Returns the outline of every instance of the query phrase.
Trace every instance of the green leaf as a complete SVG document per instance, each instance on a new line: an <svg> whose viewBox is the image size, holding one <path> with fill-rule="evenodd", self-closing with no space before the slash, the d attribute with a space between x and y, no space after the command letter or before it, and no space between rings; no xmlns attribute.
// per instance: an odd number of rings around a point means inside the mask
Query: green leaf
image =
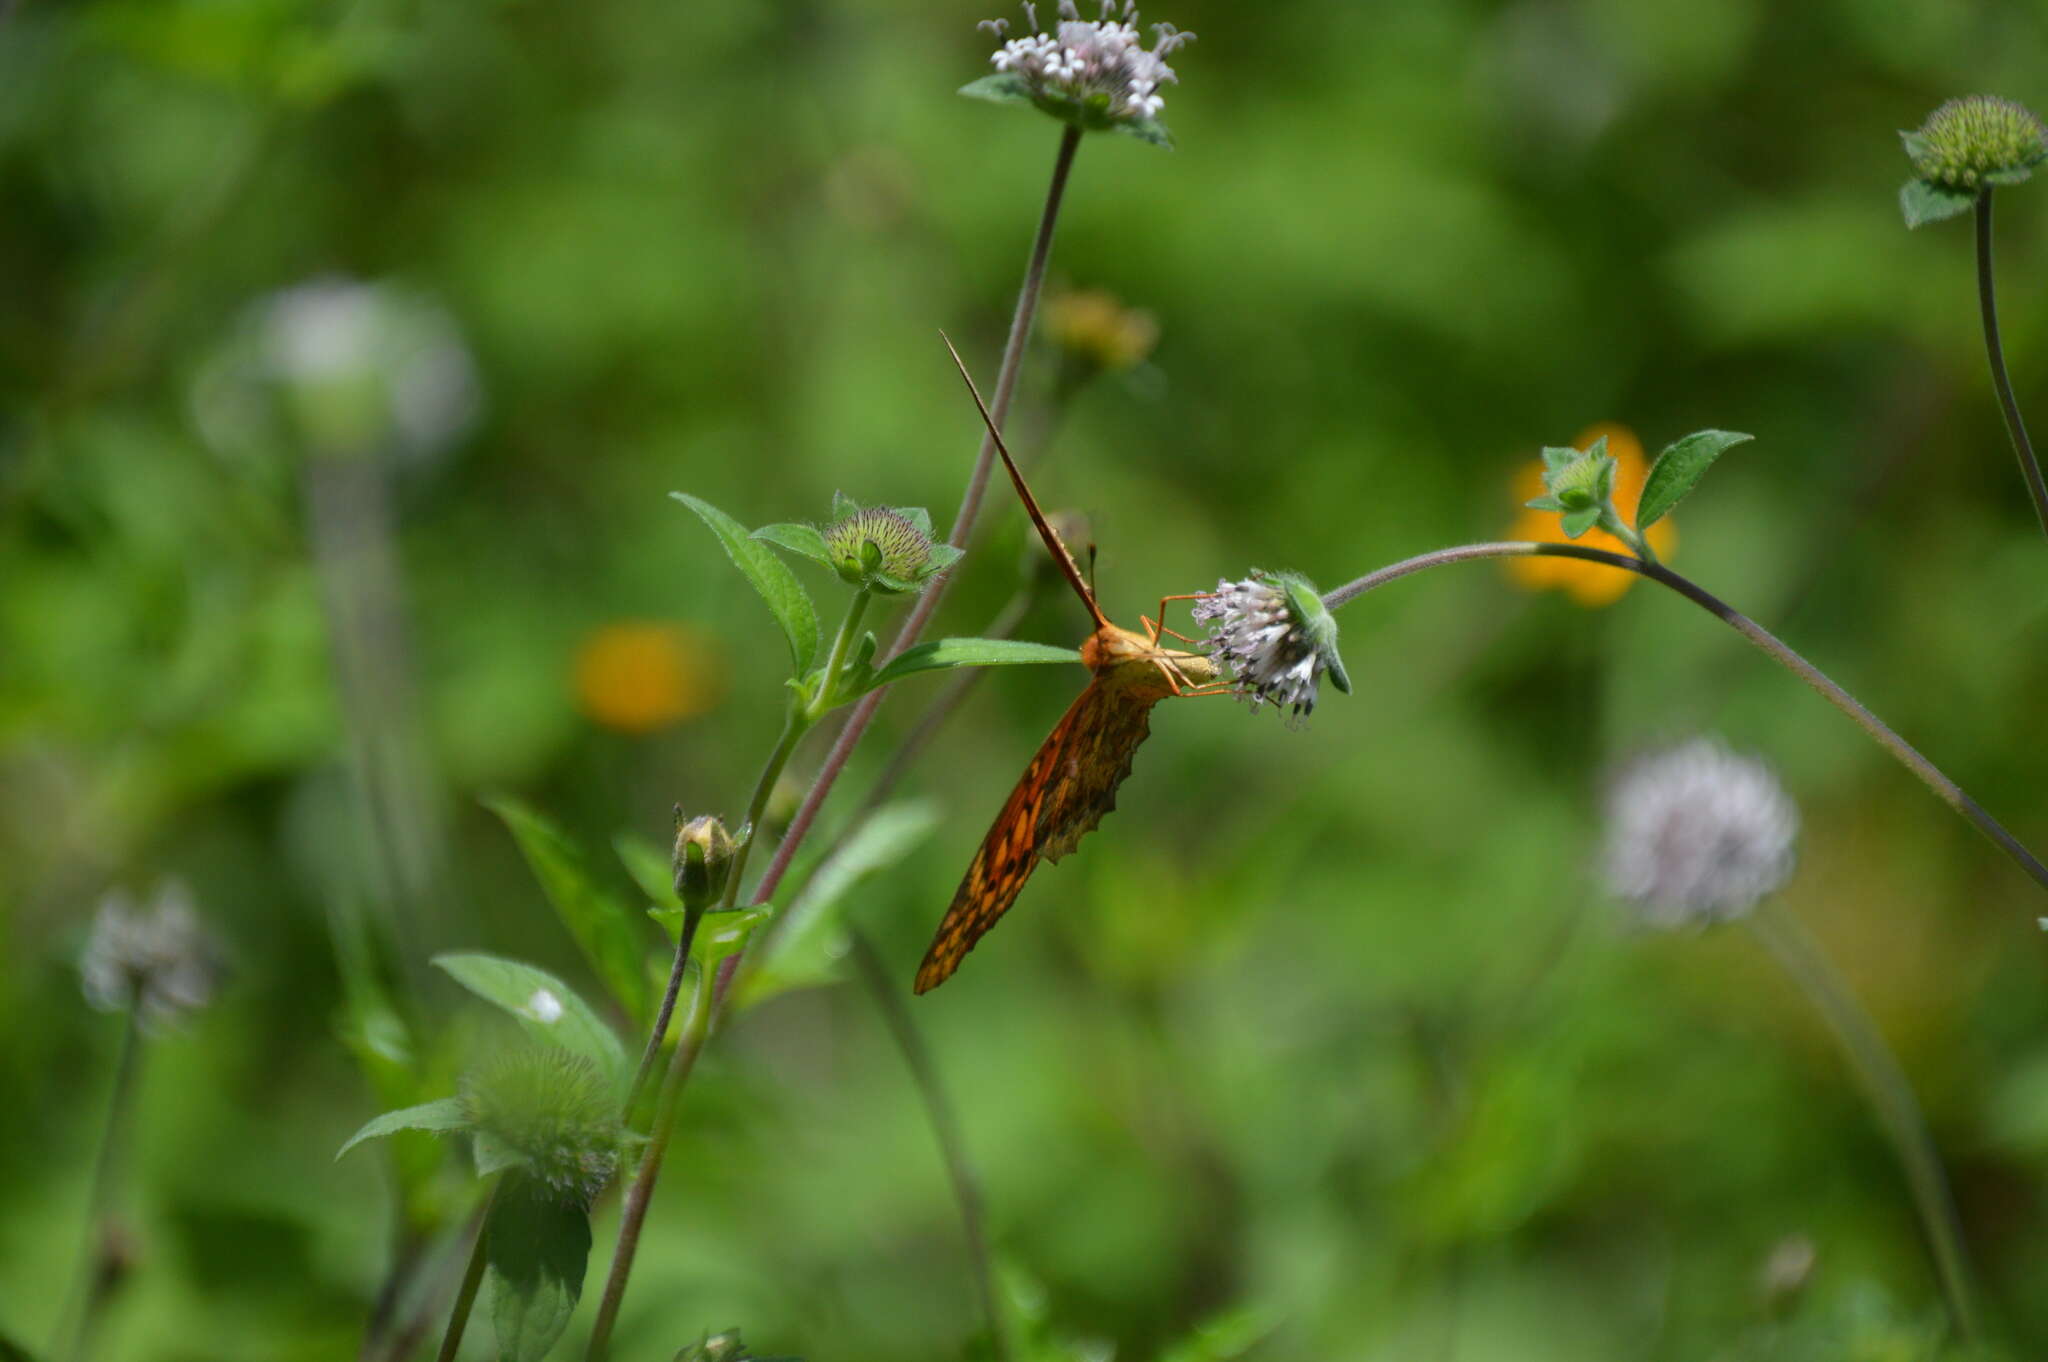
<svg viewBox="0 0 2048 1362"><path fill-rule="evenodd" d="M1954 217L1973 208L1977 195L1968 191L1953 189L1922 179L1914 179L1906 182L1899 191L1899 204L1908 229Z"/></svg>
<svg viewBox="0 0 2048 1362"><path fill-rule="evenodd" d="M872 876L898 863L932 832L938 821L937 810L926 802L887 805L868 819L837 853L819 865L799 895L791 901L757 965L744 975L745 986L737 1002L747 1007L783 992L829 982L837 977L836 965L847 949L840 908L849 891Z"/></svg>
<svg viewBox="0 0 2048 1362"><path fill-rule="evenodd" d="M1985 172L1982 176L1983 183L1990 186L2003 187L2020 184L2030 179L2033 173L2031 165L2022 165L1999 170Z"/></svg>
<svg viewBox="0 0 2048 1362"><path fill-rule="evenodd" d="M1024 77L1015 73L997 73L986 76L960 87L958 94L971 98L999 103L1033 102L1029 87Z"/></svg>
<svg viewBox="0 0 2048 1362"><path fill-rule="evenodd" d="M1137 120L1119 119L1111 124L1112 130L1166 150L1173 150L1175 145L1173 137L1167 127L1155 117Z"/></svg>
<svg viewBox="0 0 2048 1362"><path fill-rule="evenodd" d="M1908 157L1917 162L1927 154L1928 148L1925 137L1919 132L1914 130L1900 130L1899 134L1905 151Z"/></svg>
<svg viewBox="0 0 2048 1362"><path fill-rule="evenodd" d="M530 1163L529 1157L499 1137L479 1128L472 1136L473 1155L477 1174L481 1179L508 1168L525 1167Z"/></svg>
<svg viewBox="0 0 2048 1362"><path fill-rule="evenodd" d="M752 539L743 526L709 503L680 491L670 495L690 508L712 529L736 566L762 596L784 632L792 654L794 669L800 674L808 669L816 658L821 632L814 605L789 568L766 546Z"/></svg>
<svg viewBox="0 0 2048 1362"><path fill-rule="evenodd" d="M896 509L897 513L907 520L929 539L933 534L931 517L926 507L902 507Z"/></svg>
<svg viewBox="0 0 2048 1362"><path fill-rule="evenodd" d="M965 550L944 542L939 542L932 545L928 554L925 576L929 577L950 567L964 556Z"/></svg>
<svg viewBox="0 0 2048 1362"><path fill-rule="evenodd" d="M1561 512L1566 509L1562 501L1554 495L1544 495L1525 502L1525 508L1551 512Z"/></svg>
<svg viewBox="0 0 2048 1362"><path fill-rule="evenodd" d="M506 823L556 914L610 993L636 1021L651 1018L652 1002L646 969L647 944L636 915L621 900L605 892L594 882L582 852L550 821L517 800L501 797L482 801Z"/></svg>
<svg viewBox="0 0 2048 1362"><path fill-rule="evenodd" d="M532 1037L594 1060L606 1074L621 1075L625 1064L623 1049L617 1037L576 993L550 974L521 962L481 953L454 953L435 956L431 962L472 992L512 1014Z"/></svg>
<svg viewBox="0 0 2048 1362"><path fill-rule="evenodd" d="M1080 654L1076 650L1014 640L967 638L946 638L923 643L906 650L893 659L875 675L873 687L886 685L918 672L972 666L1012 665L1080 661Z"/></svg>
<svg viewBox="0 0 2048 1362"><path fill-rule="evenodd" d="M800 523L779 523L755 529L750 537L771 543L830 568L831 561L822 535L816 527Z"/></svg>
<svg viewBox="0 0 2048 1362"><path fill-rule="evenodd" d="M1244 1305L1225 1310L1201 1321L1188 1334L1160 1354L1159 1362L1230 1362L1248 1352L1275 1331L1280 1321L1276 1312L1260 1305Z"/></svg>
<svg viewBox="0 0 2048 1362"><path fill-rule="evenodd" d="M613 847L629 875L644 894L658 906L680 908L680 902L674 887L674 874L671 853L662 849L647 839L631 832L622 832L613 838Z"/></svg>
<svg viewBox="0 0 2048 1362"><path fill-rule="evenodd" d="M468 1119L461 1102L455 1098L446 1098L384 1113L366 1123L340 1147L335 1156L337 1161L352 1148L367 1140L384 1137L404 1130L439 1132L459 1131L468 1128Z"/></svg>
<svg viewBox="0 0 2048 1362"><path fill-rule="evenodd" d="M1646 529L1664 516L1690 492L1714 461L1729 448L1752 439L1749 434L1717 430L1703 430L1683 437L1669 445L1659 454L1647 478L1637 511L1637 529Z"/></svg>
<svg viewBox="0 0 2048 1362"><path fill-rule="evenodd" d="M581 1292L592 1238L585 1209L551 1195L545 1185L512 1173L500 1187L486 1221L486 1276L492 1288L492 1316L500 1362L540 1362L567 1327Z"/></svg>
<svg viewBox="0 0 2048 1362"><path fill-rule="evenodd" d="M1584 534L1598 522L1605 508L1600 505L1591 505L1568 511L1561 518L1561 527L1567 538L1575 540Z"/></svg>

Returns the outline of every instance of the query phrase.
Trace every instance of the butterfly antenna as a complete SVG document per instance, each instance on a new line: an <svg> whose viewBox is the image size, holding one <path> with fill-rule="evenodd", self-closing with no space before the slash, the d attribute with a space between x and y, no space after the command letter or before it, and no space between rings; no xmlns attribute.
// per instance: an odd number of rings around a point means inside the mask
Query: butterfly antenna
<svg viewBox="0 0 2048 1362"><path fill-rule="evenodd" d="M1029 516L1053 558L1099 626L1110 627L1110 623L1101 611L1094 596L1067 547L1050 525L1020 472L964 363L943 330L941 336L972 397L1013 484Z"/></svg>

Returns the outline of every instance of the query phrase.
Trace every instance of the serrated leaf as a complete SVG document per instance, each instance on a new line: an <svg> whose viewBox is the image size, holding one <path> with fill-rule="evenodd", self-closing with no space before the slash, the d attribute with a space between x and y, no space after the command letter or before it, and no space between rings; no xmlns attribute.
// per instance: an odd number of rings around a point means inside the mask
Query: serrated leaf
<svg viewBox="0 0 2048 1362"><path fill-rule="evenodd" d="M814 605L789 568L765 545L751 538L744 527L710 503L678 490L670 495L694 511L716 535L730 558L763 598L783 631L791 651L795 671L801 675L815 661L820 639L820 627Z"/></svg>
<svg viewBox="0 0 2048 1362"><path fill-rule="evenodd" d="M674 887L674 874L671 854L645 838L629 832L622 832L613 838L613 847L626 871L643 893L658 906L680 908L680 902Z"/></svg>
<svg viewBox="0 0 2048 1362"><path fill-rule="evenodd" d="M1665 515L1690 492L1714 461L1729 448L1752 439L1749 434L1716 430L1704 430L1682 437L1660 452L1648 476L1639 502L1637 528L1644 531Z"/></svg>
<svg viewBox="0 0 2048 1362"><path fill-rule="evenodd" d="M815 526L799 523L779 523L755 529L750 537L771 543L825 566L832 566L822 534Z"/></svg>
<svg viewBox="0 0 2048 1362"><path fill-rule="evenodd" d="M1976 201L1976 194L1939 185L1923 179L1914 179L1906 182L1899 191L1899 204L1908 229L1954 217L1971 209Z"/></svg>
<svg viewBox="0 0 2048 1362"><path fill-rule="evenodd" d="M621 1042L582 998L551 974L521 962L481 953L452 953L435 956L431 962L472 992L512 1014L532 1037L594 1060L603 1072L616 1077L623 1072L625 1060Z"/></svg>
<svg viewBox="0 0 2048 1362"><path fill-rule="evenodd" d="M647 943L636 915L622 901L597 886L582 852L554 823L515 799L500 797L482 801L507 825L557 916L610 993L636 1021L651 1017L652 1003L646 970Z"/></svg>
<svg viewBox="0 0 2048 1362"><path fill-rule="evenodd" d="M338 1160L355 1146L367 1140L384 1137L405 1130L440 1132L458 1131L467 1128L468 1120L460 1100L453 1098L446 1098L384 1113L363 1124L340 1148L334 1158Z"/></svg>
<svg viewBox="0 0 2048 1362"><path fill-rule="evenodd" d="M1112 130L1169 151L1174 149L1175 143L1169 129L1155 117L1135 120L1119 119L1110 124Z"/></svg>
<svg viewBox="0 0 2048 1362"><path fill-rule="evenodd" d="M899 862L929 835L938 822L937 811L930 804L919 802L885 806L867 820L835 855L821 863L786 910L757 965L747 973L740 1003L747 1007L786 991L828 982L837 977L836 963L846 951L842 907L848 893L860 883Z"/></svg>
<svg viewBox="0 0 2048 1362"><path fill-rule="evenodd" d="M499 1362L540 1362L567 1327L581 1293L591 1240L587 1213L579 1206L556 1198L541 1183L511 1174L494 1198L486 1223L486 1275L492 1289L492 1313Z"/></svg>
<svg viewBox="0 0 2048 1362"><path fill-rule="evenodd" d="M1582 536L1596 524L1602 515L1604 508L1598 504L1565 512L1561 518L1561 528L1566 537L1574 540Z"/></svg>
<svg viewBox="0 0 2048 1362"><path fill-rule="evenodd" d="M1080 661L1080 654L1075 650L1016 640L968 638L948 638L926 642L906 650L893 659L875 675L874 686L886 685L918 672L972 666L1015 665Z"/></svg>
<svg viewBox="0 0 2048 1362"><path fill-rule="evenodd" d="M1033 102L1028 84L1022 76L1014 73L996 73L978 79L959 88L958 94L971 98L999 103Z"/></svg>

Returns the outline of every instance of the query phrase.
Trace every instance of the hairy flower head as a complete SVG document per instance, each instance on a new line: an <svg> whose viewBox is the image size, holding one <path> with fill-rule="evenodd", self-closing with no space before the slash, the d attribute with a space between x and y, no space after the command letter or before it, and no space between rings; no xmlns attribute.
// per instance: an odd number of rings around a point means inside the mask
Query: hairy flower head
<svg viewBox="0 0 2048 1362"><path fill-rule="evenodd" d="M460 1099L468 1126L479 1143L479 1163L497 1166L516 1164L556 1191L588 1206L616 1172L625 1135L617 1115L618 1098L611 1083L588 1058L552 1048L516 1048L497 1055L463 1077Z"/></svg>
<svg viewBox="0 0 2048 1362"><path fill-rule="evenodd" d="M197 916L189 889L179 880L162 882L146 910L117 888L101 899L88 941L79 962L83 992L91 1006L104 1011L120 1011L134 1004L151 1023L167 1023L205 1006L213 996L222 969L218 945Z"/></svg>
<svg viewBox="0 0 2048 1362"><path fill-rule="evenodd" d="M1799 811L1764 760L1735 753L1715 739L1702 738L1633 760L1614 780L1608 794L1604 874L1611 892L1634 906L1645 924L1664 929L1702 926L1739 917L1784 883L1793 869Z"/></svg>
<svg viewBox="0 0 2048 1362"><path fill-rule="evenodd" d="M822 530L824 559L844 581L888 595L920 591L930 579L961 556L952 546L933 541L923 511L908 514L886 507L860 507L843 499L837 509L839 518Z"/></svg>
<svg viewBox="0 0 2048 1362"><path fill-rule="evenodd" d="M1223 582L1196 602L1191 613L1196 621L1211 626L1207 642L1212 654L1230 669L1237 694L1255 711L1266 701L1288 711L1296 724L1314 710L1321 676L1327 671L1335 688L1348 694L1352 687L1337 650L1337 625L1311 582L1301 574L1254 569L1245 580Z"/></svg>
<svg viewBox="0 0 2048 1362"><path fill-rule="evenodd" d="M1020 79L1024 93L1044 110L1085 129L1155 121L1164 104L1158 88L1178 78L1163 58L1195 37L1164 24L1154 26L1155 41L1150 51L1143 46L1134 0L1102 0L1099 20L1083 21L1074 0L1058 0L1057 21L1050 32L1042 30L1035 4L1023 4L1030 33L1006 40L990 59L997 73ZM1009 33L1007 20L986 20L981 26L1002 39Z"/></svg>
<svg viewBox="0 0 2048 1362"><path fill-rule="evenodd" d="M1949 189L1974 190L1985 184L2007 183L2025 179L2035 165L2048 158L2048 131L2039 117L2023 105L1998 96L1976 95L1948 100L1933 111L1918 131L1901 134L1908 154L1921 178Z"/></svg>

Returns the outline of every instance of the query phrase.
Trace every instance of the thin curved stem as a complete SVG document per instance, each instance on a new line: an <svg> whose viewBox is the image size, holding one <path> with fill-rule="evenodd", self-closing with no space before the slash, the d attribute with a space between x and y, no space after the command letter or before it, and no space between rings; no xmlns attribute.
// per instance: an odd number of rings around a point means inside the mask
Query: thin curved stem
<svg viewBox="0 0 2048 1362"><path fill-rule="evenodd" d="M1992 232L1992 188L1985 187L1978 198L1975 212L1978 291L1988 360L1992 377L2012 444L2036 514L2044 533L2048 535L2048 486L2024 426L2008 374L1998 324L1993 273Z"/></svg>
<svg viewBox="0 0 2048 1362"><path fill-rule="evenodd" d="M115 1202L115 1190L126 1144L143 1049L140 992L131 988L108 1110L94 1167L83 1247L73 1294L75 1321L59 1329L62 1346L51 1349L54 1357L74 1360L85 1356L93 1327L106 1294L102 1262Z"/></svg>
<svg viewBox="0 0 2048 1362"><path fill-rule="evenodd" d="M998 429L1003 425L1013 396L1040 295L1064 190L1082 134L1070 124L1064 128L1046 199L1011 324L990 405L991 416ZM872 690L859 701L840 730L751 900L758 905L772 897L823 803L867 729L889 688ZM979 516L995 456L994 437L985 433L948 541L952 546L965 549ZM891 645L891 658L918 641L952 580L950 571L938 577L919 598Z"/></svg>
<svg viewBox="0 0 2048 1362"><path fill-rule="evenodd" d="M1729 625L1845 714L1952 808L1976 826L2042 887L2048 890L2048 867L1936 766L1830 678L1763 627L1696 584L1665 567L1615 553L1569 543L1506 541L1463 545L1419 555L1371 572L1324 595L1324 604L1332 610L1388 582L1435 567L1472 560L1524 556L1568 557L1637 573L1679 593Z"/></svg>
<svg viewBox="0 0 2048 1362"><path fill-rule="evenodd" d="M494 1184L477 1217L477 1227L471 1250L437 1357L437 1362L454 1362L459 1353L460 1345L482 1281L488 1257L489 1212L497 1194L499 1184Z"/></svg>
<svg viewBox="0 0 2048 1362"><path fill-rule="evenodd" d="M1870 1016L1856 1000L1819 945L1796 918L1775 904L1764 904L1747 921L1751 929L1819 1012L1838 1040L1875 1113L1887 1131L1905 1173L1958 1335L1967 1341L1978 1331L1960 1224L1938 1152L1911 1087Z"/></svg>
<svg viewBox="0 0 2048 1362"><path fill-rule="evenodd" d="M732 906L767 803L783 768L809 726L809 721L792 706L776 744L758 776L749 804L743 837L736 846L720 909ZM686 913L661 1004L626 1099L624 1110L629 1120L651 1074L667 1034L697 928L703 913Z"/></svg>
<svg viewBox="0 0 2048 1362"><path fill-rule="evenodd" d="M992 1258L985 1227L984 1206L980 1184L955 1113L934 1059L906 1005L899 987L890 980L884 959L870 938L857 927L850 930L851 955L863 983L882 1016L910 1072L942 1156L956 1201L979 1301L987 1322L995 1358L1000 1362L1010 1355L998 1306Z"/></svg>

